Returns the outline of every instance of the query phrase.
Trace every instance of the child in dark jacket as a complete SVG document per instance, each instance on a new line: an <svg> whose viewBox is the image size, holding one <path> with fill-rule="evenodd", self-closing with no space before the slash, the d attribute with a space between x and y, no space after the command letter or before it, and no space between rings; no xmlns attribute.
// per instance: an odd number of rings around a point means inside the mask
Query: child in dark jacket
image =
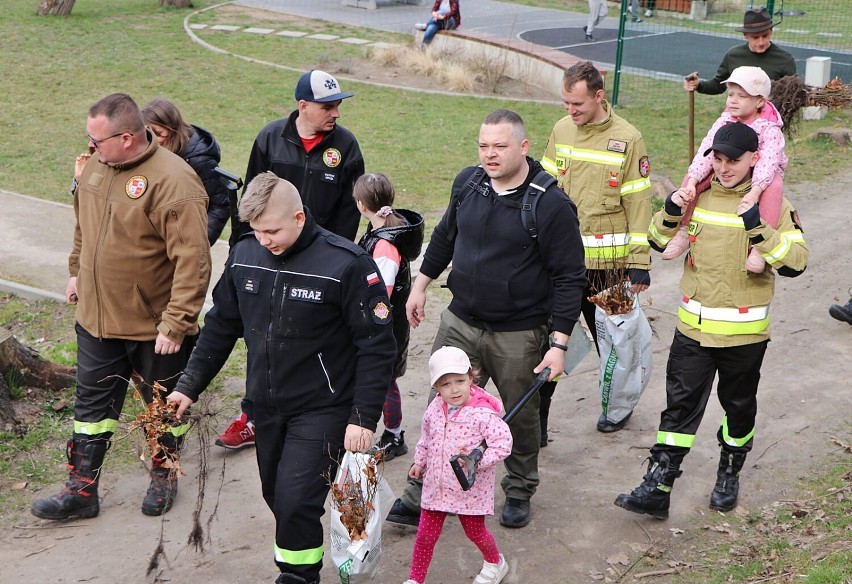
<svg viewBox="0 0 852 584"><path fill-rule="evenodd" d="M383 420L385 429L377 445L383 452L383 461L387 462L408 452L402 428L401 398L397 381L406 371L410 331L404 308L410 292L411 284L410 263L419 256L424 238L424 219L414 211L392 208L395 196L393 185L384 173L368 173L358 178L353 189L353 197L360 212L370 222L367 230L358 244L372 256L378 267L393 308L393 327L397 350L392 383L388 391L383 409Z"/></svg>

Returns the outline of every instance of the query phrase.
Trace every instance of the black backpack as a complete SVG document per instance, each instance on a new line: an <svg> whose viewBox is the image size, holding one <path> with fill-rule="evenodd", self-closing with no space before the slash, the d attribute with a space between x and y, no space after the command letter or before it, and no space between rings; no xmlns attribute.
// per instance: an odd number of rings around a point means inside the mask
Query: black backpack
<svg viewBox="0 0 852 584"><path fill-rule="evenodd" d="M556 179L545 171L541 170L535 176L528 186L520 204L504 197L495 197L499 202L520 210L522 225L529 235L534 241L537 237L536 211L540 195L556 183ZM454 213L463 202L471 195L475 193L487 195L488 187L482 186L487 175L481 166L476 166L466 186L466 190L461 194L455 207ZM454 220L449 236L454 237L458 227Z"/></svg>

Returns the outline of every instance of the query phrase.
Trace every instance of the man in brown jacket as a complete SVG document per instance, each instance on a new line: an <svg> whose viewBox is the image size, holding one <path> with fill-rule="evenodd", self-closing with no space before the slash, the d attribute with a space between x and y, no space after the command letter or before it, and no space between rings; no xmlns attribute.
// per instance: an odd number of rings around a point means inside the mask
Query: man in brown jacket
<svg viewBox="0 0 852 584"><path fill-rule="evenodd" d="M86 129L90 148L95 151L80 175L74 198L76 221L73 247L69 260L70 277L66 291L67 303L76 305L78 361L73 434L67 446L69 478L62 492L33 502L32 513L41 518L58 520L73 517L95 517L99 512L97 488L104 457L116 429L131 375L136 379L141 394L150 403L155 391L170 392L188 359L198 332L198 318L210 279L210 252L207 237L207 194L197 175L183 159L160 146L145 126L138 105L126 94L111 94L90 107ZM161 515L170 509L177 489L175 467L182 437L188 428L186 421L153 440L151 482L141 508L146 515Z"/></svg>

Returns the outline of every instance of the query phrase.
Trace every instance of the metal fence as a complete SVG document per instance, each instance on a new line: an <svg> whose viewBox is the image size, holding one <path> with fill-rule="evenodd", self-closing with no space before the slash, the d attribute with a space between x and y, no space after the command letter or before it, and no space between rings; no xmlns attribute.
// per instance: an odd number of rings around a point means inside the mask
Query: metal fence
<svg viewBox="0 0 852 584"><path fill-rule="evenodd" d="M614 105L621 99L640 99L643 91L652 86L658 86L660 81L682 82L683 77L695 71L704 79L713 77L725 52L732 47L745 42L743 34L734 30L742 24L745 9L766 7L773 16L774 26L772 41L792 54L796 60L798 74L804 76L807 58L815 56L829 57L831 61L831 77L838 77L845 83L852 83L852 0L640 0L639 15L627 12L632 0L621 0L621 10L612 98Z"/></svg>

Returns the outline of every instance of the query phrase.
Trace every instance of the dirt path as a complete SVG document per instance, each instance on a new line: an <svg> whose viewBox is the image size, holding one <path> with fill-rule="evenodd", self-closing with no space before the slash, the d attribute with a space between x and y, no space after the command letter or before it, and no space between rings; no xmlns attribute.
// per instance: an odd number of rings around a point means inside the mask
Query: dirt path
<svg viewBox="0 0 852 584"><path fill-rule="evenodd" d="M579 583L597 581L607 570L606 558L635 555L634 546L648 544L649 537L664 544L672 538L725 537L702 532L717 458L714 432L722 411L713 399L673 495L673 509L669 521L659 522L631 514L612 505L614 496L639 484L647 448L652 444L664 399L664 367L675 322L674 312L679 266L655 259L652 290L643 298L657 334L653 378L626 430L607 436L593 430L598 413L596 359L590 356L558 388L550 423L552 442L541 454L542 485L533 500L533 521L526 529L508 530L489 520L502 551L510 561L509 584ZM138 509L148 479L139 467L122 473L107 468L102 484L102 512L96 519L51 524L22 513L0 536L0 583L39 582L146 583L145 569L163 528L167 561L160 562L160 581L196 583L273 582L276 571L272 559L273 518L261 499L253 450L226 453L215 447L211 452L205 522L218 496L218 512L210 524L204 554L185 547L195 500L197 452L189 451L176 505L163 521L143 516ZM850 391L852 328L828 317L827 305L844 297L851 280L852 231L840 227L852 213L852 176L844 172L819 183L788 189L800 212L811 253L809 269L799 279L778 279L778 295L773 307L773 337L764 366L755 447L743 473L740 510L754 509L789 495L831 447L829 437L835 433L849 442L852 395ZM432 306L427 324L414 331L410 371L402 381L407 442L415 444L427 394L425 365L441 307ZM428 582L451 584L471 581L481 565L475 548L465 538L456 520L448 520ZM397 584L406 579L414 531L386 523L383 558L377 584ZM402 489L411 454L388 464L386 475L397 493ZM322 573L326 584L338 581L329 564ZM674 528L686 531L682 536L673 535ZM497 509L503 504L498 488Z"/></svg>

